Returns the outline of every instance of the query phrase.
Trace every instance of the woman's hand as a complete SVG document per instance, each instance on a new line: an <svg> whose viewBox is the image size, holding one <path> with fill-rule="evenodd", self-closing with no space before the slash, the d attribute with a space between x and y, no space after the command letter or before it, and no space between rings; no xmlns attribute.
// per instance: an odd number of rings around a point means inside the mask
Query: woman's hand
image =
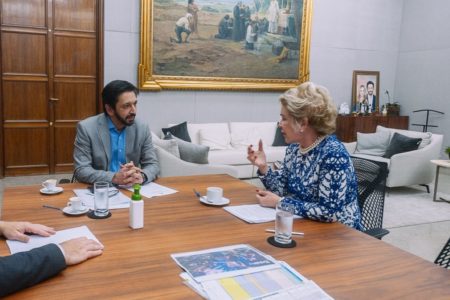
<svg viewBox="0 0 450 300"><path fill-rule="evenodd" d="M252 164L258 167L259 171L264 175L267 171L268 167L267 165L266 156L263 149L263 144L261 139L259 142L258 149L257 151L253 150L253 145L249 145L247 150L247 154L248 154L247 158L251 163Z"/></svg>
<svg viewBox="0 0 450 300"><path fill-rule="evenodd" d="M281 198L281 197L271 192L263 190L256 190L257 194L256 193L256 198L257 198L261 206L268 207L275 207L277 203Z"/></svg>

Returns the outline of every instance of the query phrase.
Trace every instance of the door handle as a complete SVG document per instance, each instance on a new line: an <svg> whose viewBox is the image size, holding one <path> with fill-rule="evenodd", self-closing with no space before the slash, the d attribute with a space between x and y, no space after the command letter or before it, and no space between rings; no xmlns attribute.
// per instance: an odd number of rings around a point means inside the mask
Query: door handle
<svg viewBox="0 0 450 300"><path fill-rule="evenodd" d="M50 101L55 102L59 101L59 98L49 98Z"/></svg>

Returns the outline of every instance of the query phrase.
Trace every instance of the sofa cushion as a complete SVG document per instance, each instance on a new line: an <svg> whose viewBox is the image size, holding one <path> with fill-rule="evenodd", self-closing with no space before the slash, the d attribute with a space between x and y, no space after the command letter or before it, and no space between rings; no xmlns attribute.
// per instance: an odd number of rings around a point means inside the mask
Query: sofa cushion
<svg viewBox="0 0 450 300"><path fill-rule="evenodd" d="M274 140L272 144L272 146L287 146L288 144L286 143L281 131L281 128L277 126L275 135Z"/></svg>
<svg viewBox="0 0 450 300"><path fill-rule="evenodd" d="M392 156L396 154L410 151L417 150L422 140L421 138L411 138L401 134L395 132L389 145L383 157L387 158L391 158Z"/></svg>
<svg viewBox="0 0 450 300"><path fill-rule="evenodd" d="M276 122L230 122L231 145L235 148L240 149L248 147L248 145L258 145L260 139L262 140L264 145L271 145L273 141L275 135L276 127Z"/></svg>
<svg viewBox="0 0 450 300"><path fill-rule="evenodd" d="M200 130L205 129L210 129L217 130L223 132L228 132L228 136L230 136L229 130L228 123L188 123L187 125L187 129L192 143L196 144L200 144Z"/></svg>
<svg viewBox="0 0 450 300"><path fill-rule="evenodd" d="M185 122L166 128L162 128L162 131L165 136L166 136L169 131L173 136L174 136L185 141L190 142L191 142L191 139L188 132L187 127L187 122Z"/></svg>
<svg viewBox="0 0 450 300"><path fill-rule="evenodd" d="M356 148L354 154L365 154L377 156L383 156L388 148L390 140L390 133L387 131L380 131L375 133L369 133L369 134L357 132L357 143Z"/></svg>
<svg viewBox="0 0 450 300"><path fill-rule="evenodd" d="M413 131L398 129L388 128L378 125L376 129L377 132L382 131L387 131L391 132L391 141L393 137L393 133L396 132L405 136L412 138L421 138L422 140L420 144L418 149L422 149L423 148L427 145L431 143L431 141L432 133L428 132L421 132Z"/></svg>
<svg viewBox="0 0 450 300"><path fill-rule="evenodd" d="M223 150L231 148L231 139L229 131L228 126L212 126L210 127L203 128L199 130L199 144L210 147L210 150Z"/></svg>
<svg viewBox="0 0 450 300"><path fill-rule="evenodd" d="M152 139L152 143L156 146L158 146L164 150L170 153L178 158L180 158L180 154L178 145L176 141L177 140L172 139L166 140L161 139L158 137L152 132L151 131Z"/></svg>
<svg viewBox="0 0 450 300"><path fill-rule="evenodd" d="M169 132L164 139L168 140L172 139L177 142L181 159L185 161L200 164L208 164L208 157L209 147L201 145L197 145L183 140L171 135Z"/></svg>

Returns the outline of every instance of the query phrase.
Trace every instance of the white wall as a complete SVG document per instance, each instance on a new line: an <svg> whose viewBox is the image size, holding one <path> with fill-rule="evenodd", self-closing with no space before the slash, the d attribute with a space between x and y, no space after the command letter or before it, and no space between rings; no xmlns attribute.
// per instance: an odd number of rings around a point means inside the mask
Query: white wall
<svg viewBox="0 0 450 300"><path fill-rule="evenodd" d="M341 102L351 103L352 70L369 70L380 71L380 93L386 89L393 93L394 89L403 0L313 0L313 15L310 68L312 81L328 87L338 106ZM191 122L250 121L265 121L278 120L279 110L278 93L194 91L163 91L161 92L143 92L139 98L138 115L147 119L153 130L158 130L169 123L175 123L187 120ZM118 78L137 83L137 68L139 56L139 0L124 1L120 0L106 0L105 5L105 83ZM382 96L381 104L387 101Z"/></svg>
<svg viewBox="0 0 450 300"><path fill-rule="evenodd" d="M396 76L396 83L395 98L401 105L402 114L410 115L410 123L425 123L426 113L412 113L412 111L422 109L432 109L444 112L446 115L431 114L430 124L440 126L436 128L430 128L429 131L444 134L444 146L450 146L450 136L447 132L450 127L450 53L450 0L408 0L404 2L399 53L398 58L398 68ZM411 129L422 131L421 127L410 126Z"/></svg>

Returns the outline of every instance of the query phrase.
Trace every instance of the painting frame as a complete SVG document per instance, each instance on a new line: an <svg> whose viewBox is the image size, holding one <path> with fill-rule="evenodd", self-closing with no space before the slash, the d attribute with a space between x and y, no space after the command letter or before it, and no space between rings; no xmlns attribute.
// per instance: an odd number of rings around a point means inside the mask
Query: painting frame
<svg viewBox="0 0 450 300"><path fill-rule="evenodd" d="M178 76L158 74L153 70L153 52L154 0L140 0L141 9L140 38L140 55L138 69L138 86L140 90L159 91L167 89L178 90L201 90L268 91L277 91L286 90L301 83L309 80L309 69L312 13L312 0L303 0L303 7L301 23L301 32L298 39L299 48L298 57L298 70L296 70L295 78L284 79L270 78L249 78L227 77L201 76Z"/></svg>
<svg viewBox="0 0 450 300"><path fill-rule="evenodd" d="M353 70L352 91L352 111L365 114L370 113L375 113L375 114L379 112L380 96L379 90L380 88L380 73L381 72L377 71ZM368 99L370 91L370 81L375 85L371 88L373 92L372 104ZM368 113L367 109L361 108L361 103L366 103L371 107ZM362 95L365 88L365 94L364 98ZM365 99L365 102L361 99Z"/></svg>

